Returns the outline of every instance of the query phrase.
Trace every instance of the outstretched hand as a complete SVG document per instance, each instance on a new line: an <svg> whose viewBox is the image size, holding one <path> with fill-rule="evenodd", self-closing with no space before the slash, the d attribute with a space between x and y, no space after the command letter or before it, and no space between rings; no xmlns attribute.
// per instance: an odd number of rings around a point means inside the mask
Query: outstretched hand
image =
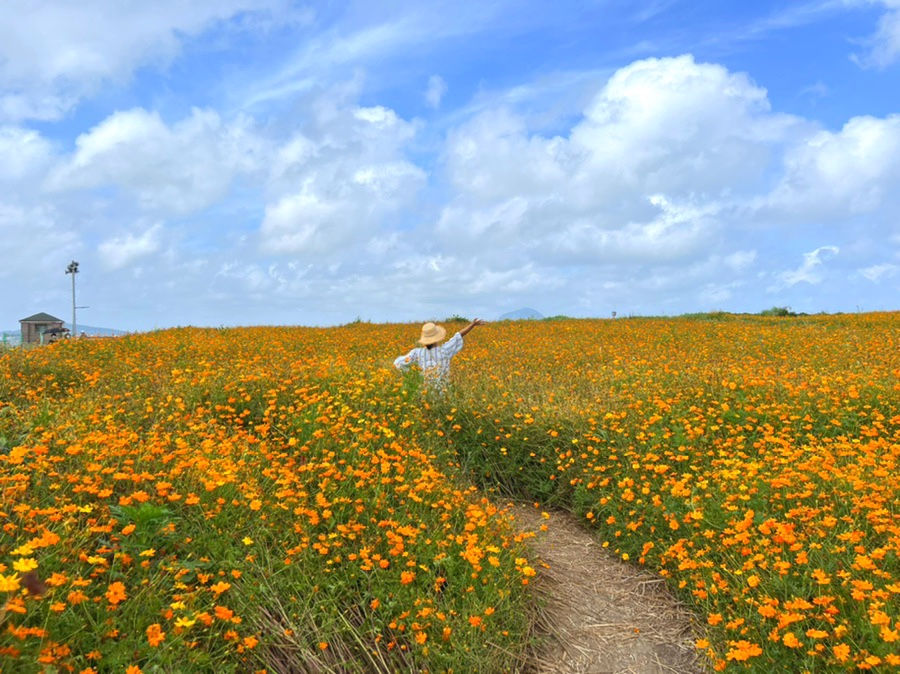
<svg viewBox="0 0 900 674"><path fill-rule="evenodd" d="M487 323L482 319L476 318L470 322L467 326L460 331L460 336L465 336L469 332L475 327Z"/></svg>

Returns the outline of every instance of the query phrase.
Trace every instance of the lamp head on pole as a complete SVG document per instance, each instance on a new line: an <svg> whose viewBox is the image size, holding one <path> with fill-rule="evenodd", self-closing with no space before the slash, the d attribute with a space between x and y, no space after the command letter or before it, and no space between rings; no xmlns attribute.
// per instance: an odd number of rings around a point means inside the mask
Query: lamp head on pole
<svg viewBox="0 0 900 674"><path fill-rule="evenodd" d="M73 260L66 268L66 274L74 274L78 273L79 262Z"/></svg>

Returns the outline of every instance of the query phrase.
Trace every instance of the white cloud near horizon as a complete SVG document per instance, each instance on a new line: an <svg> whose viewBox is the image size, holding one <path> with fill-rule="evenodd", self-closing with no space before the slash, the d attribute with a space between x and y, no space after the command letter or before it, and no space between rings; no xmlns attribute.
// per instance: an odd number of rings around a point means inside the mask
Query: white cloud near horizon
<svg viewBox="0 0 900 674"><path fill-rule="evenodd" d="M794 286L799 283L806 283L812 285L816 285L822 282L825 276L825 263L839 254L840 250L837 246L821 246L813 251L803 254L803 263L795 269L777 273L778 283L774 288Z"/></svg>

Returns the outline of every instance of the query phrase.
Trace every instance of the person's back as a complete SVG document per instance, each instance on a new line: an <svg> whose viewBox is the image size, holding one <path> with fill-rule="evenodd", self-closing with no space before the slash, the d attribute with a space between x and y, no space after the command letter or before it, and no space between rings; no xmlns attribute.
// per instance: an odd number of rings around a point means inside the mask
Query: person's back
<svg viewBox="0 0 900 674"><path fill-rule="evenodd" d="M423 325L421 338L417 341L423 345L415 348L407 354L399 357L394 362L394 367L404 371L415 365L422 371L424 380L427 388L441 390L445 388L449 382L450 364L451 360L463 347L463 336L469 333L475 326L484 324L483 320L477 318L444 343L440 344L446 335L446 331L443 327L430 322Z"/></svg>

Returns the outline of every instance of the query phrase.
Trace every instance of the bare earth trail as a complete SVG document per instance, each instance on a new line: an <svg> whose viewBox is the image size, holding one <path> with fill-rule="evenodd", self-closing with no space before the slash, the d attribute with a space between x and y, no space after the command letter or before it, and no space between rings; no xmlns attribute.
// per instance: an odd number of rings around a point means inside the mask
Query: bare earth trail
<svg viewBox="0 0 900 674"><path fill-rule="evenodd" d="M529 661L534 674L699 674L705 671L698 658L694 643L691 614L671 596L661 579L620 560L605 549L569 514L554 512L547 520L539 509L524 505L513 505L512 511L522 531L535 531L536 536L529 543L533 553L549 568L541 568L535 586L542 601L537 628L540 645ZM546 523L546 532L540 529Z"/></svg>

